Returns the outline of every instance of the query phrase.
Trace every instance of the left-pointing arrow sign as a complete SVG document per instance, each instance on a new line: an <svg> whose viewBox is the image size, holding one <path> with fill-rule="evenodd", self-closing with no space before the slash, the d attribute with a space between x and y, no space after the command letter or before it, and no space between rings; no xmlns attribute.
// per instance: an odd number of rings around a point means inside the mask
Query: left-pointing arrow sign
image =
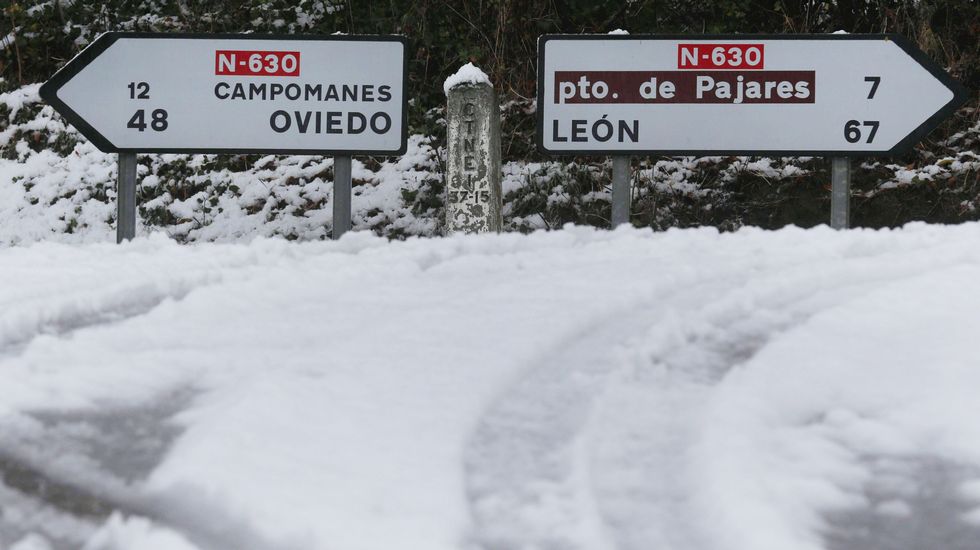
<svg viewBox="0 0 980 550"><path fill-rule="evenodd" d="M405 151L407 134L406 85L406 39L383 36L330 36L210 35L139 33L104 33L42 86L40 95L95 145L105 152L123 151L193 153L237 153L400 154Z"/></svg>

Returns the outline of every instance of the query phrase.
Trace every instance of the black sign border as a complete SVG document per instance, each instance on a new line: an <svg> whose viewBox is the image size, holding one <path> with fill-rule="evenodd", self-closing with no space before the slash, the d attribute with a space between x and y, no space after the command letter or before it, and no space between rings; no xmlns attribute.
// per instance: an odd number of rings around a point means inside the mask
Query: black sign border
<svg viewBox="0 0 980 550"><path fill-rule="evenodd" d="M409 41L405 36L389 35L277 35L268 34L123 32L115 31L104 33L53 75L40 89L40 96L100 150L107 153L122 152L148 153L204 154L346 155L399 156L407 152L408 126L408 81ZM183 39L236 40L317 41L344 41L399 42L403 45L402 106L402 127L400 147L396 150L327 149L255 149L233 148L140 148L118 147L93 127L81 116L58 98L57 91L118 40L125 38Z"/></svg>
<svg viewBox="0 0 980 550"><path fill-rule="evenodd" d="M538 38L537 121L536 144L541 153L550 156L644 156L652 155L673 156L803 156L848 157L879 156L898 156L908 151L946 118L951 115L969 99L968 90L955 80L923 52L902 35L893 33L875 34L843 34L716 34L634 34L626 35L598 34L546 34ZM760 40L889 40L895 43L933 76L954 93L950 101L901 140L889 151L848 150L844 151L808 150L763 150L757 149L735 150L682 149L620 150L549 150L544 145L544 105L543 98L545 73L545 44L551 40L721 40L734 42Z"/></svg>

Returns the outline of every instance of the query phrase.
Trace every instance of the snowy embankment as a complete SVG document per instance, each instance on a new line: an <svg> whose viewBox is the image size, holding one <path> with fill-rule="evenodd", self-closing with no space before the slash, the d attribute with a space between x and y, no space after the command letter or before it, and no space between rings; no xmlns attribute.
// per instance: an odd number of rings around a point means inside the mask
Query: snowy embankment
<svg viewBox="0 0 980 550"><path fill-rule="evenodd" d="M973 548L980 535L980 424L976 423L980 369L976 340L980 293L980 224L951 227L915 225L900 231L693 231L587 230L391 242L355 232L336 243L175 244L160 235L121 246L44 244L0 250L0 547L16 549L261 549L430 550L548 548L577 549L767 550Z"/></svg>

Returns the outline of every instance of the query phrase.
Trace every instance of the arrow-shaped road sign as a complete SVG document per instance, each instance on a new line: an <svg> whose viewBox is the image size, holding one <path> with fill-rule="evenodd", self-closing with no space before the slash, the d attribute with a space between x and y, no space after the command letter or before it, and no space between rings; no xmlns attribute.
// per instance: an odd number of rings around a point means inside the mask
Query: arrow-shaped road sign
<svg viewBox="0 0 980 550"><path fill-rule="evenodd" d="M105 33L41 86L41 96L103 151L214 153L240 153L399 154L405 151L407 132L405 39L398 37L338 36L202 35L189 34Z"/></svg>
<svg viewBox="0 0 980 550"><path fill-rule="evenodd" d="M583 35L546 35L539 40L538 125L539 148L550 154L794 154L819 156L894 155L910 148L968 98L965 89L900 35L832 35L635 36Z"/></svg>

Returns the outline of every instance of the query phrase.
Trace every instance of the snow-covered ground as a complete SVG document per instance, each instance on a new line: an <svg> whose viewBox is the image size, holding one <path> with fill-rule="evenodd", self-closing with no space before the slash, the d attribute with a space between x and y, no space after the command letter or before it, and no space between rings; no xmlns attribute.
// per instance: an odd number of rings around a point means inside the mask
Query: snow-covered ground
<svg viewBox="0 0 980 550"><path fill-rule="evenodd" d="M980 224L951 227L914 225L898 231L746 230L724 235L709 229L660 233L624 228L611 232L569 227L562 231L390 242L361 233L331 242L178 245L159 235L124 245L44 243L0 251L0 548L115 550L392 550L852 550L975 549L980 536L980 347Z"/></svg>

